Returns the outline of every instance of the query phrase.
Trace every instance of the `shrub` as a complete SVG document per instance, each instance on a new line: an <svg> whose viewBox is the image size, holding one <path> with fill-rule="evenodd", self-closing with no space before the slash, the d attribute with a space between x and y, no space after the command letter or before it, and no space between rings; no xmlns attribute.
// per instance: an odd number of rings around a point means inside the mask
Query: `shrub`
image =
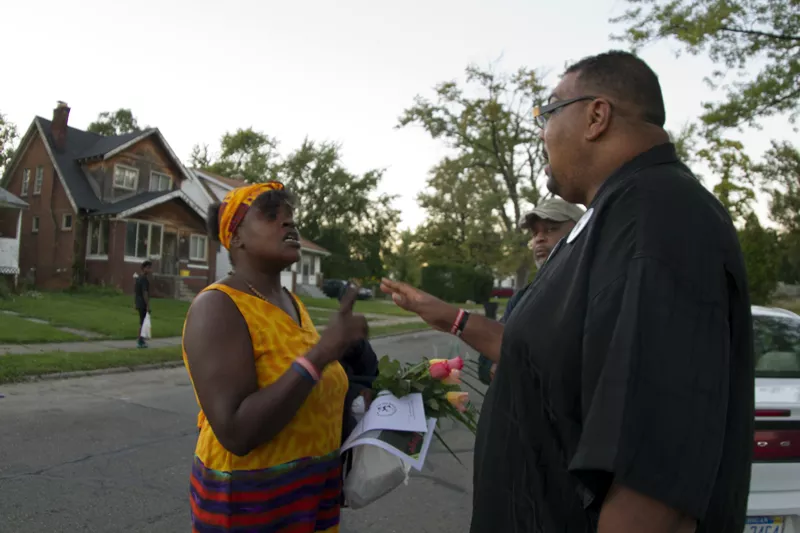
<svg viewBox="0 0 800 533"><path fill-rule="evenodd" d="M451 263L431 263L422 269L421 282L421 289L443 300L451 302L464 302L469 300L481 303L489 301L493 285L493 277L490 272L469 266Z"/></svg>

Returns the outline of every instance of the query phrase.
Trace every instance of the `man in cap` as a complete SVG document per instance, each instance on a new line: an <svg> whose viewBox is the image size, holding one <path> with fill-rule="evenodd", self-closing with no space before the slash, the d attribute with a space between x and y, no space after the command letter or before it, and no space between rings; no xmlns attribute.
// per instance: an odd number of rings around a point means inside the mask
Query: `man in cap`
<svg viewBox="0 0 800 533"><path fill-rule="evenodd" d="M533 258L537 269L541 268L558 242L569 233L584 214L584 210L580 207L557 197L553 197L542 202L532 210L522 216L519 224L521 229L530 231L531 239L529 245L533 253ZM479 376L482 382L489 384L493 378L497 364L481 353L479 357ZM500 322L504 324L524 292L519 290L508 302Z"/></svg>
<svg viewBox="0 0 800 533"><path fill-rule="evenodd" d="M469 331L463 331L468 313L427 293L401 282L384 279L381 284L382 291L393 295L395 302L407 309L414 312L435 329L457 335L468 345L484 355L483 360L498 361L500 354L504 323L524 291L520 291L509 300L502 319L497 321L480 316L470 321ZM580 218L583 212L580 207L570 204L559 198L551 198L523 217L520 226L531 231L533 249L538 250L542 260L535 258L537 266L541 266L547 259L547 255L560 239L567 234ZM451 317L462 316L463 324L454 324ZM481 373L485 374L488 367L484 366Z"/></svg>
<svg viewBox="0 0 800 533"><path fill-rule="evenodd" d="M530 231L531 237L530 246L533 252L533 259L538 270L542 266L559 240L567 235L584 214L584 210L580 207L557 197L554 197L546 200L524 215L520 221L520 228Z"/></svg>

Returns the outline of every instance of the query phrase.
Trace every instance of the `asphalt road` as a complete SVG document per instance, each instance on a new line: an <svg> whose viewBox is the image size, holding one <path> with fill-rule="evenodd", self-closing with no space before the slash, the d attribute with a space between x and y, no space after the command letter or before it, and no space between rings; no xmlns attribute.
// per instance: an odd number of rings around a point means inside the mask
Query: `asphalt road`
<svg viewBox="0 0 800 533"><path fill-rule="evenodd" d="M173 533L190 530L188 507L188 474L196 437L196 403L184 369L180 368L6 386L0 386L0 452L0 533L154 532ZM342 533L401 532L461 533L468 531L471 507L472 451L474 439L467 431L447 426L439 428L465 466L461 465L443 449L433 444L424 472L412 474L411 482L362 510L343 510ZM407 361L418 361L422 356L445 357L454 342L452 337L434 332L375 340L376 352Z"/></svg>

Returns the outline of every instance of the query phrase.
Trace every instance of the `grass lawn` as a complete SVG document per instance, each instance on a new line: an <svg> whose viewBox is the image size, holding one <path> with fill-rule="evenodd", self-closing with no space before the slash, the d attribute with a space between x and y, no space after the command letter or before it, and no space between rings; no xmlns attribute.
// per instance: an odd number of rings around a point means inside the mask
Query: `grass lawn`
<svg viewBox="0 0 800 533"><path fill-rule="evenodd" d="M371 337L390 335L420 331L431 330L432 328L423 322L418 322L402 323L398 324L383 326L370 327L369 331Z"/></svg>
<svg viewBox="0 0 800 533"><path fill-rule="evenodd" d="M390 300L377 300L365 300L356 302L354 310L358 313L379 314L397 316L414 316L413 314L403 310L398 307ZM339 308L339 304L338 300L331 298L313 298L304 296L300 296L301 301L308 307L321 308L335 310Z"/></svg>
<svg viewBox="0 0 800 533"><path fill-rule="evenodd" d="M0 383L18 382L28 377L47 374L126 367L175 361L181 361L181 346L171 346L162 348L138 349L126 349L87 353L77 352L55 352L36 354L17 354L0 356ZM376 327L370 329L371 336L390 335L430 329L426 324L419 322ZM8 318L4 316L3 323ZM15 317L9 317L18 320L22 320Z"/></svg>
<svg viewBox="0 0 800 533"><path fill-rule="evenodd" d="M0 383L17 382L27 377L47 374L78 371L85 371L109 368L127 367L181 360L181 346L161 348L153 348L144 350L132 349L90 353L73 353L59 352L25 355L10 355L0 356Z"/></svg>
<svg viewBox="0 0 800 533"><path fill-rule="evenodd" d="M62 342L68 341L83 340L83 338L69 333L63 332L51 326L32 322L19 317L4 314L0 314L0 343L16 344L33 343Z"/></svg>
<svg viewBox="0 0 800 533"><path fill-rule="evenodd" d="M138 329L138 315L134 307L132 295L109 295L93 293L42 292L39 298L27 296L17 296L7 299L0 299L0 309L11 310L27 316L43 319L56 326L64 326L96 332L111 338L130 338L135 335ZM189 302L155 298L151 301L153 334L155 338L176 336L180 336Z"/></svg>

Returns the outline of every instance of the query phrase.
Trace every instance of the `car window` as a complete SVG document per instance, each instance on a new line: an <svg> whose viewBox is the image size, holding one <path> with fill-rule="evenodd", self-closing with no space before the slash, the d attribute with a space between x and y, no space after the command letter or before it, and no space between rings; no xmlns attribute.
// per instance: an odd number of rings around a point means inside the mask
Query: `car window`
<svg viewBox="0 0 800 533"><path fill-rule="evenodd" d="M756 376L770 378L800 378L800 320L796 318L754 315L753 319L756 368Z"/></svg>

